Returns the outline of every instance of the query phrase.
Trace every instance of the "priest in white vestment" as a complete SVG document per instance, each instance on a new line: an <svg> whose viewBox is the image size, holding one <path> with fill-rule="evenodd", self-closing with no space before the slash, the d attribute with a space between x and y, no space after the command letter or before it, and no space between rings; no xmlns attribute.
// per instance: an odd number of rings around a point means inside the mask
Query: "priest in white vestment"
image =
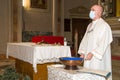
<svg viewBox="0 0 120 80"><path fill-rule="evenodd" d="M93 5L91 8L91 10L89 14L89 16L92 20L92 21L88 26L85 34L80 44L78 52L81 56L80 57L85 59L84 63L84 67L92 69L101 70L108 71L112 73L111 66L111 49L110 45L113 40L112 35L111 29L110 27L101 17L103 10L103 8L99 5ZM109 80L112 80L112 78L111 76Z"/></svg>

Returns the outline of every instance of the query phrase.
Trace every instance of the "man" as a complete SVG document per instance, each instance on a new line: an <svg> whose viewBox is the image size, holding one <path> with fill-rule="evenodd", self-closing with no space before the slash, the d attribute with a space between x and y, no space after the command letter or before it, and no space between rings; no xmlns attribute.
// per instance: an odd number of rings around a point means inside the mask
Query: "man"
<svg viewBox="0 0 120 80"><path fill-rule="evenodd" d="M88 26L85 34L83 38L79 47L78 54L82 55L80 57L85 59L84 63L84 67L92 69L101 70L107 71L111 72L111 52L110 45L113 39L112 38L112 34L110 26L101 18L103 10L103 8L99 5L93 5L91 8L91 10L89 14L90 19L92 19L92 21ZM110 79L112 80L112 78Z"/></svg>

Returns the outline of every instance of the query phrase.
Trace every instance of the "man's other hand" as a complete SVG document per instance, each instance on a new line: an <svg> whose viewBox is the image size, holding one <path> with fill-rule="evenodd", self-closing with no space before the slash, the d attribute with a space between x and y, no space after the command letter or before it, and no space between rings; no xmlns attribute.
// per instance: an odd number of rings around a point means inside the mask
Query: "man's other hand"
<svg viewBox="0 0 120 80"><path fill-rule="evenodd" d="M86 60L91 60L93 56L93 54L92 53L88 53L85 59Z"/></svg>

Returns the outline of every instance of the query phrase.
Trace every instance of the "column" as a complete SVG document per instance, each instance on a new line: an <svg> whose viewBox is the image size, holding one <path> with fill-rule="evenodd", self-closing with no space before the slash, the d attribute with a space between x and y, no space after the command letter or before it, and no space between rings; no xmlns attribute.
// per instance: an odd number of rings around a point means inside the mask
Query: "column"
<svg viewBox="0 0 120 80"><path fill-rule="evenodd" d="M52 27L53 35L60 36L64 36L64 0L53 0L52 13Z"/></svg>

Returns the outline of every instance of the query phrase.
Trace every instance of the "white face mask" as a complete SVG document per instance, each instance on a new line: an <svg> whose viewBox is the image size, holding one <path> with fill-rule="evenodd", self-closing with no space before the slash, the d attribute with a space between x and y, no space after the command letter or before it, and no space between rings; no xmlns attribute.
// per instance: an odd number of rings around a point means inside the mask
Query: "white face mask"
<svg viewBox="0 0 120 80"><path fill-rule="evenodd" d="M89 15L90 19L94 19L95 17L95 12L94 11L90 11Z"/></svg>

